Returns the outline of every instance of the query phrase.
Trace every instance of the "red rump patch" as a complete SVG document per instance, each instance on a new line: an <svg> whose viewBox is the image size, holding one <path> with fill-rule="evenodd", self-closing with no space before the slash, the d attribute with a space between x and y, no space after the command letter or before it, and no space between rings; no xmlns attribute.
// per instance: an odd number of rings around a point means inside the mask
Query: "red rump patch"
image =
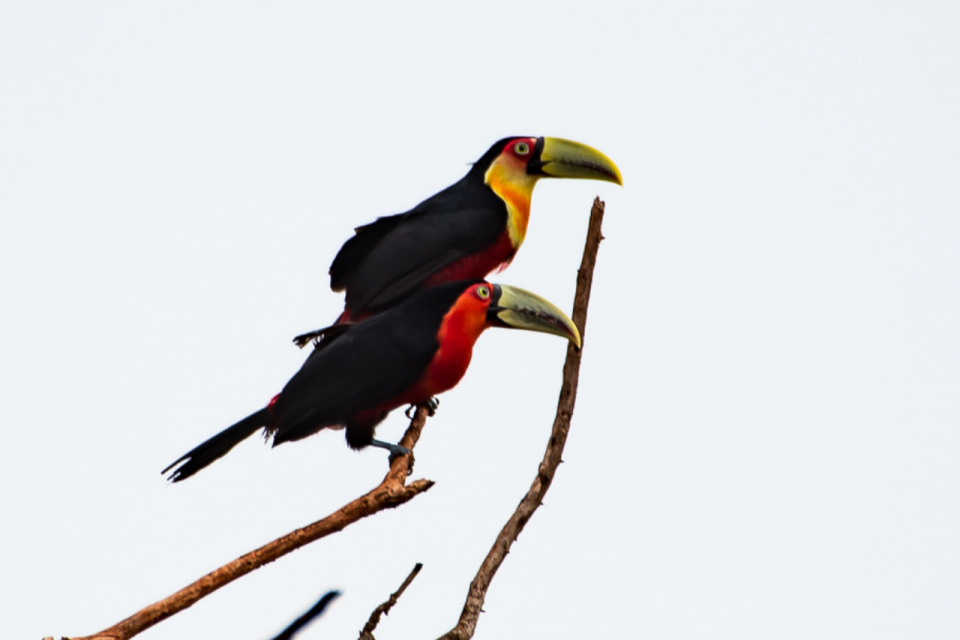
<svg viewBox="0 0 960 640"><path fill-rule="evenodd" d="M268 403L267 408L271 415L273 415L274 411L274 406L278 400L280 396L280 394L276 394Z"/></svg>

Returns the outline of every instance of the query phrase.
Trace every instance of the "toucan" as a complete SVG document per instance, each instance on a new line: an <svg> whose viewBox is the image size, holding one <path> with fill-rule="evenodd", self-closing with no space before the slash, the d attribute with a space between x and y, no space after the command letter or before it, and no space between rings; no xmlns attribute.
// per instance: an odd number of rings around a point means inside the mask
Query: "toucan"
<svg viewBox="0 0 960 640"><path fill-rule="evenodd" d="M527 229L534 186L543 177L596 179L622 184L620 170L606 155L584 144L553 137L510 137L498 141L477 161L462 179L404 213L383 217L355 229L355 235L345 242L332 262L329 272L331 290L345 293L345 309L338 322L355 321L393 306L413 293L447 282L473 278L484 278L493 271L508 265L523 242ZM297 338L304 344L321 332L314 332Z"/></svg>
<svg viewBox="0 0 960 640"><path fill-rule="evenodd" d="M409 453L404 448L374 439L375 429L395 407L425 403L456 385L466 373L476 340L488 326L523 329L562 336L579 348L581 339L577 327L561 310L547 300L519 288L475 279L442 284L410 296L394 307L358 322L341 323L324 330L324 336L280 393L264 407L189 451L163 470L164 474L176 467L169 477L174 483L190 477L230 451L237 444L263 427L275 446L304 438L327 428L345 428L346 442L353 450L375 445L390 450L392 455Z"/></svg>

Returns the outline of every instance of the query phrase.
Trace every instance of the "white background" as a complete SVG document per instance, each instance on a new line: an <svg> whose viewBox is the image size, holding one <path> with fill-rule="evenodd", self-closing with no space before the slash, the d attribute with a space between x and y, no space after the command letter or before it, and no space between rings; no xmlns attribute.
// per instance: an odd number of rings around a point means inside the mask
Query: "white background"
<svg viewBox="0 0 960 640"><path fill-rule="evenodd" d="M404 210L458 179L495 139L509 135L552 135L592 144L619 163L626 185L552 180L537 186L527 242L500 281L531 289L569 310L590 204L598 193L608 205L585 346L579 401L558 479L490 588L477 638L958 638L960 625L960 8L953 2L556 2L394 3L3 2L0 6L0 401L2 407L0 637L82 635L105 628L254 547L327 514L379 482L387 466L383 451L351 452L337 432L271 450L254 438L190 481L171 487L158 472L181 453L269 401L305 357L288 340L336 318L343 300L328 290L327 267L354 226ZM147 632L143 638L267 638L333 587L346 593L302 638L350 638L419 560L426 568L376 633L380 639L436 637L457 620L469 582L500 527L533 479L552 421L565 345L559 338L492 330L479 341L473 365L461 386L445 395L418 448L415 476L436 480L435 488L399 510L377 516L256 572ZM377 434L398 439L406 422L398 411Z"/></svg>

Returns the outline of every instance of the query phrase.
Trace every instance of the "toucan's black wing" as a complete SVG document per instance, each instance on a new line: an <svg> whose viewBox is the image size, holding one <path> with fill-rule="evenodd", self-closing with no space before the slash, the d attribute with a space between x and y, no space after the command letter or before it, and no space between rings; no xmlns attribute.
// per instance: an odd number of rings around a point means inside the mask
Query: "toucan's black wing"
<svg viewBox="0 0 960 640"><path fill-rule="evenodd" d="M409 214L397 214L378 218L374 222L355 228L355 235L344 243L332 262L329 272L331 278L330 285L333 292L341 292L346 288L351 276L364 259L382 239L394 229Z"/></svg>
<svg viewBox="0 0 960 640"><path fill-rule="evenodd" d="M505 203L484 184L475 184L472 175L422 203L407 213L379 219L372 224L357 228L355 236L344 245L331 266L331 287L335 290L346 290L346 307L352 314L389 307L421 288L426 280L446 267L466 257L480 253L495 243L506 228L507 212Z"/></svg>
<svg viewBox="0 0 960 640"><path fill-rule="evenodd" d="M438 348L438 332L444 316L465 288L464 283L456 283L428 290L383 313L359 323L346 325L329 344L312 353L300 370L287 384L272 407L278 430L274 438L274 444L306 437L325 427L343 423L360 412L381 407L405 393L427 369Z"/></svg>

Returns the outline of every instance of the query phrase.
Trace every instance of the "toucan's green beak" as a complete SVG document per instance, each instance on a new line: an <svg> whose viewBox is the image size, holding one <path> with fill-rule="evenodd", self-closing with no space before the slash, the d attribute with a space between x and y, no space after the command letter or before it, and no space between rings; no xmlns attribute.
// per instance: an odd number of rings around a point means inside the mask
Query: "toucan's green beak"
<svg viewBox="0 0 960 640"><path fill-rule="evenodd" d="M622 178L619 170L612 160L598 150L580 143L560 138L539 137L534 148L534 155L529 162L527 170L528 174L550 177L592 179L607 181L622 185Z"/></svg>
<svg viewBox="0 0 960 640"><path fill-rule="evenodd" d="M553 334L566 338L579 348L581 344L580 334L577 328L567 315L549 301L537 295L519 288L496 284L493 288L492 298L487 313L488 321L493 326L522 329Z"/></svg>

